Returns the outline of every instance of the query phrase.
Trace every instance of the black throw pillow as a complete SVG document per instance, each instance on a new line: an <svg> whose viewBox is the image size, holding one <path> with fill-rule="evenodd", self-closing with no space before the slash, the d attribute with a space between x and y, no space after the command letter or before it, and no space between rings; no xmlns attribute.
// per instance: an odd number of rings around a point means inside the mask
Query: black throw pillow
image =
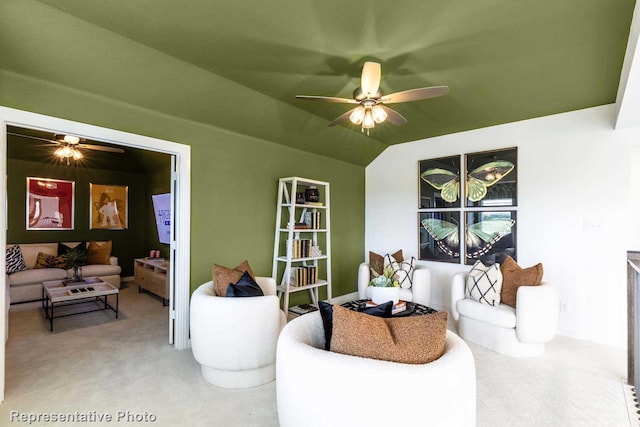
<svg viewBox="0 0 640 427"><path fill-rule="evenodd" d="M87 242L85 241L81 241L78 245L72 248L62 243L58 243L58 247L57 252L58 256L65 255L69 250L74 249L78 249L86 259L87 255Z"/></svg>
<svg viewBox="0 0 640 427"><path fill-rule="evenodd" d="M333 309L333 305L323 301L319 301L319 309L321 316L323 324L325 336L325 350L330 350L331 339L332 335L332 327Z"/></svg>
<svg viewBox="0 0 640 427"><path fill-rule="evenodd" d="M230 282L226 292L226 297L244 297L265 296L261 288L251 276L248 271L245 271L239 280L234 284Z"/></svg>
<svg viewBox="0 0 640 427"><path fill-rule="evenodd" d="M393 301L389 301L382 304L372 307L366 308L362 310L359 310L360 312L379 317L388 318L392 317Z"/></svg>

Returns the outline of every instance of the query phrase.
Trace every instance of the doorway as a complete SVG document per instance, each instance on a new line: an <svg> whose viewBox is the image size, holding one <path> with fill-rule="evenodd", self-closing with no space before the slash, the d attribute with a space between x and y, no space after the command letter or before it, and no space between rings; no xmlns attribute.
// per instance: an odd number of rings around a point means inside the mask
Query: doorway
<svg viewBox="0 0 640 427"><path fill-rule="evenodd" d="M163 153L173 156L172 169L172 200L174 208L169 249L172 272L170 279L169 340L177 350L188 348L189 312L188 314L190 290L189 279L190 271L190 147L186 145L76 122L8 108L0 107L0 198L4 214L0 216L0 225L6 232L0 232L0 247L6 247L7 211L7 126L15 126L46 131L72 134L92 140L102 141L112 145L135 148ZM0 399L4 401L5 365L5 347L0 345ZM6 332L5 317L0 315L0 339L4 340ZM7 303L4 293L0 293L0 312L5 313ZM1 256L0 267L5 269L5 258Z"/></svg>

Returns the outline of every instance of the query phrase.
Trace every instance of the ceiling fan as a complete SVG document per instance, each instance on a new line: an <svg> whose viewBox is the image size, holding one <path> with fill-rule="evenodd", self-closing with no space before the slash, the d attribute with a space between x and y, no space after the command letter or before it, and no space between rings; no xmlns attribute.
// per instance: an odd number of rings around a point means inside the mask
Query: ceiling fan
<svg viewBox="0 0 640 427"><path fill-rule="evenodd" d="M296 99L315 100L336 103L359 104L358 106L344 113L331 122L328 126L335 126L349 120L356 125L360 125L363 132L374 127L376 123L387 121L396 125L403 125L408 121L400 114L383 104L388 104L415 101L446 95L449 90L448 86L437 86L412 89L394 93L384 96L379 86L381 79L381 67L379 63L369 61L364 63L361 76L361 85L353 91L353 99L336 97L296 95Z"/></svg>
<svg viewBox="0 0 640 427"><path fill-rule="evenodd" d="M118 153L125 153L124 149L121 148L82 143L86 140L84 139L73 135L55 134L53 139L44 138L36 136L8 132L9 135L39 140L55 144L59 146L53 153L57 158L69 165L71 160L81 160L84 156L80 149L93 150L98 151Z"/></svg>

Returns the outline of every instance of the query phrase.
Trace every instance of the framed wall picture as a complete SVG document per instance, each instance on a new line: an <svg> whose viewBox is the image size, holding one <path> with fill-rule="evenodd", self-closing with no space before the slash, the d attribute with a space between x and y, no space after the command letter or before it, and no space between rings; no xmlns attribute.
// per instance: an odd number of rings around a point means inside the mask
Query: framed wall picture
<svg viewBox="0 0 640 427"><path fill-rule="evenodd" d="M448 157L424 160L419 161L419 209L436 208L452 208L461 206L460 196L461 192L460 181L461 161L461 157L459 155Z"/></svg>
<svg viewBox="0 0 640 427"><path fill-rule="evenodd" d="M465 221L465 261L466 265L473 265L478 259L486 265L503 262L507 255L517 260L517 234L516 211L467 211Z"/></svg>
<svg viewBox="0 0 640 427"><path fill-rule="evenodd" d="M517 206L517 148L512 148L465 154L466 206L471 207Z"/></svg>
<svg viewBox="0 0 640 427"><path fill-rule="evenodd" d="M27 177L27 183L26 230L74 230L74 200L75 182L48 178Z"/></svg>
<svg viewBox="0 0 640 427"><path fill-rule="evenodd" d="M460 263L460 211L442 211L438 212L418 212L419 242L419 259L424 260L454 263Z"/></svg>
<svg viewBox="0 0 640 427"><path fill-rule="evenodd" d="M90 229L107 229L120 230L128 228L128 187L120 185L108 185L96 184L90 183Z"/></svg>

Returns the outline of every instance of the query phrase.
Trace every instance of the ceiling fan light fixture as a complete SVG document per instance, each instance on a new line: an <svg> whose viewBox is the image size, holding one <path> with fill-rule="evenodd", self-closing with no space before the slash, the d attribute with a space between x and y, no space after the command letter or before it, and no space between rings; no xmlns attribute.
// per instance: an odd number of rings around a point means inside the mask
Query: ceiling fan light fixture
<svg viewBox="0 0 640 427"><path fill-rule="evenodd" d="M84 157L82 153L80 151L72 149L72 156L74 160L79 160L83 158Z"/></svg>
<svg viewBox="0 0 640 427"><path fill-rule="evenodd" d="M64 135L63 139L62 140L70 144L77 144L80 142L80 138L76 136L70 135Z"/></svg>
<svg viewBox="0 0 640 427"><path fill-rule="evenodd" d="M353 124L358 125L362 124L363 121L365 117L365 111L364 107L360 106L356 108L355 108L349 117L350 120Z"/></svg>
<svg viewBox="0 0 640 427"><path fill-rule="evenodd" d="M375 127L375 122L371 109L366 109L362 123L362 128L365 129L370 129L374 127Z"/></svg>
<svg viewBox="0 0 640 427"><path fill-rule="evenodd" d="M54 153L57 157L61 158L65 158L72 157L75 150L73 150L68 146L63 146L65 147L58 148Z"/></svg>
<svg viewBox="0 0 640 427"><path fill-rule="evenodd" d="M387 118L387 114L383 108L379 105L375 105L372 109L372 115L375 122L376 123L380 123L384 122Z"/></svg>

